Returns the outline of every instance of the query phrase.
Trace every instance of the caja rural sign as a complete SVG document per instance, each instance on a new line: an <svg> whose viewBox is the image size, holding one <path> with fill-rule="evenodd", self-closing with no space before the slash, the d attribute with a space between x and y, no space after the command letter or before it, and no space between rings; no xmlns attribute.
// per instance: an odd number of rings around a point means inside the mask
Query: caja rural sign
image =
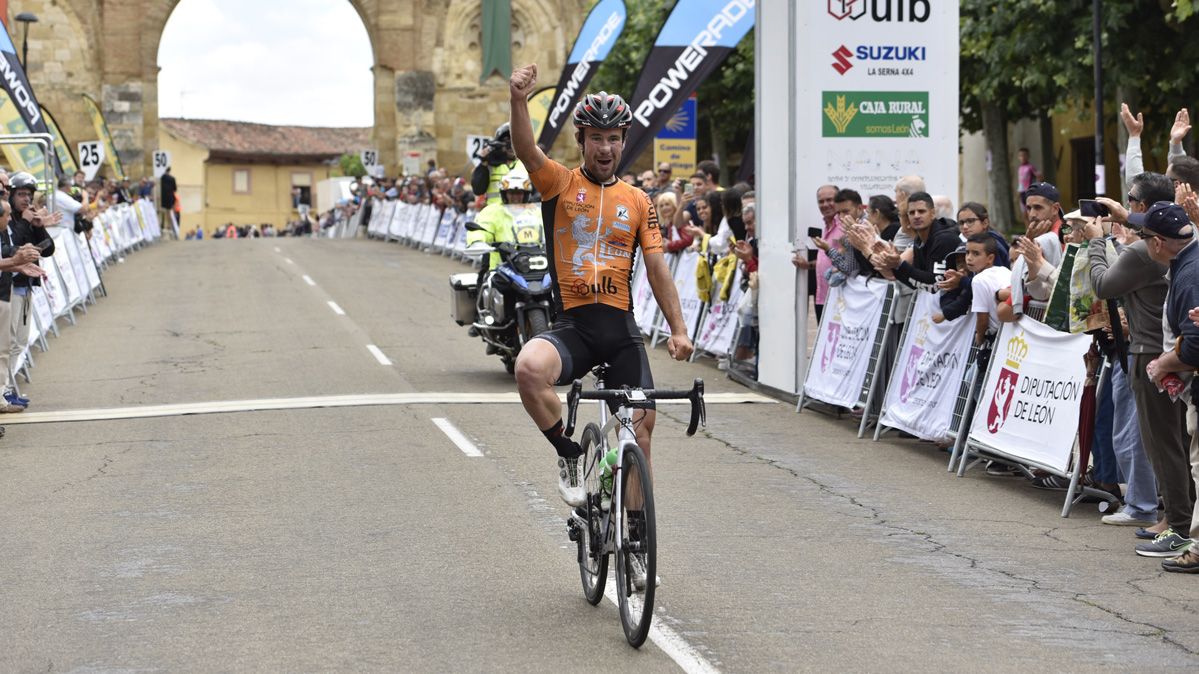
<svg viewBox="0 0 1199 674"><path fill-rule="evenodd" d="M846 137L869 138L897 137L906 138L926 138L929 134L929 92L855 92L825 91L822 98L822 108L824 117L822 135L827 138Z"/></svg>

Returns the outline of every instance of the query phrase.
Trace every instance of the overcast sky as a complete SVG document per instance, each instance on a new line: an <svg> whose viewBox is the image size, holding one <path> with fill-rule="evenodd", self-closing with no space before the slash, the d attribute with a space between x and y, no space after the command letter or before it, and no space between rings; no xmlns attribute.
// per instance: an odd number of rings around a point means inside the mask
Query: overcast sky
<svg viewBox="0 0 1199 674"><path fill-rule="evenodd" d="M159 47L159 116L220 119L313 126L372 126L373 118L372 54L365 27L348 0L183 0L169 18Z"/></svg>

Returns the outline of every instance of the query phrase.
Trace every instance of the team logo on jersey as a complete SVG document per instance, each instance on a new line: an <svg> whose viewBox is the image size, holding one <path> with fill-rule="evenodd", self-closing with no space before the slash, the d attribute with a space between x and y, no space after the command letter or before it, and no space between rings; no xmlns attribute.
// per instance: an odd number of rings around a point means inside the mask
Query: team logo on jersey
<svg viewBox="0 0 1199 674"><path fill-rule="evenodd" d="M576 203L582 203L585 201L586 193L585 189L580 189L576 196Z"/></svg>
<svg viewBox="0 0 1199 674"><path fill-rule="evenodd" d="M616 215L618 219L623 220L628 220L628 211L627 207L622 205L618 205L616 211Z"/></svg>

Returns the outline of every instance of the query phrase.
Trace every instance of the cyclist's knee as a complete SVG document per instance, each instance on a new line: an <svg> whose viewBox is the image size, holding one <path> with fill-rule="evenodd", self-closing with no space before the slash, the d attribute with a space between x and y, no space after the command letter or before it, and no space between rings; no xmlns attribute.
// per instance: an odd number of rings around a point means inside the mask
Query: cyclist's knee
<svg viewBox="0 0 1199 674"><path fill-rule="evenodd" d="M522 349L518 356L515 366L515 376L519 387L526 390L539 388L552 387L560 374L561 366L560 358L555 347L547 341L542 339L535 339L528 342Z"/></svg>

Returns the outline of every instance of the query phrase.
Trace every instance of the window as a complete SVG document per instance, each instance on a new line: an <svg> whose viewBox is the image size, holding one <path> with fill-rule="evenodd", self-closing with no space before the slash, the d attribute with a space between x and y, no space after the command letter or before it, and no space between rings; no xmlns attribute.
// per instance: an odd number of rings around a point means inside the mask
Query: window
<svg viewBox="0 0 1199 674"><path fill-rule="evenodd" d="M311 193L312 177L312 173L297 173L293 172L291 175L291 183L293 190L293 199L295 203L293 205L297 208L301 205L311 206L312 202Z"/></svg>
<svg viewBox="0 0 1199 674"><path fill-rule="evenodd" d="M250 183L250 173L249 169L234 169L233 174L233 184L232 189L235 194L247 194L251 192Z"/></svg>

